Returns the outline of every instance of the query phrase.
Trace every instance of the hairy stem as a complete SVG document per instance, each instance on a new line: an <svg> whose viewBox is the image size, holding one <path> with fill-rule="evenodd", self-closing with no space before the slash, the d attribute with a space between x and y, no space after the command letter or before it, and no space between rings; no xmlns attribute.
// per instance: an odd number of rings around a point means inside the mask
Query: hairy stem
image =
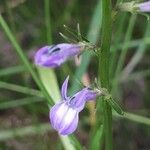
<svg viewBox="0 0 150 150"><path fill-rule="evenodd" d="M101 49L99 52L99 75L98 73L99 80L100 84L101 82L101 87L106 88L109 90L109 59L110 51L111 33L111 22L112 24L111 15L111 0L102 0L102 34L101 45ZM103 103L103 119L104 129L105 145L105 149L108 150L112 150L112 112L111 107L104 98L102 99Z"/></svg>

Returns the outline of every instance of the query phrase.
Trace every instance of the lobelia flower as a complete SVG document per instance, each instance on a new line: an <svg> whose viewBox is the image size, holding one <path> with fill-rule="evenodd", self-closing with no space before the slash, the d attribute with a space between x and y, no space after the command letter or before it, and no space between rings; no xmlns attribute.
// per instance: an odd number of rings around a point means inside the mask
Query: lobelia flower
<svg viewBox="0 0 150 150"><path fill-rule="evenodd" d="M71 44L64 43L60 44L48 46L45 46L39 49L35 55L34 60L35 58L35 64L43 67L47 67L54 68L59 66L66 61L72 57L76 56L74 55L79 55L83 50L85 46L86 45L82 43L76 44Z"/></svg>
<svg viewBox="0 0 150 150"><path fill-rule="evenodd" d="M145 2L136 4L135 3L135 8L136 6L139 10L137 11L144 12L150 12L150 1Z"/></svg>
<svg viewBox="0 0 150 150"><path fill-rule="evenodd" d="M79 116L79 112L83 110L84 107L86 102L92 100L96 99L96 97L102 94L99 90L96 91L89 88L88 87L84 88L83 89L72 96L70 97L67 96L67 89L69 77L67 77L62 86L61 93L62 98L61 102L58 103L54 105L51 109L49 114L50 120L52 127L58 131L60 135L67 135L73 133L76 129L78 124Z"/></svg>
<svg viewBox="0 0 150 150"><path fill-rule="evenodd" d="M130 2L126 2L118 4L118 8L123 11L136 12L150 12L150 1L145 2L141 3L139 3L136 1L132 1Z"/></svg>

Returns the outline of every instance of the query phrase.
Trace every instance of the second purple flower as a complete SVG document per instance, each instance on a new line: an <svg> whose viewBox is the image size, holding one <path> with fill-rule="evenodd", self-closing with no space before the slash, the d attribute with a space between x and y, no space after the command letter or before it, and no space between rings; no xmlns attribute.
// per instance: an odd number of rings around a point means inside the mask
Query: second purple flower
<svg viewBox="0 0 150 150"><path fill-rule="evenodd" d="M69 77L67 77L62 86L61 93L62 100L58 103L53 106L50 111L49 118L50 116L50 121L53 128L59 132L59 134L64 135L68 135L72 133L76 130L78 124L79 118L79 112L80 112L84 109L86 101L95 100L97 96L98 96L102 95L101 91L97 90L93 90L87 87L78 92L72 96L68 97L67 95L67 91L68 81Z"/></svg>
<svg viewBox="0 0 150 150"><path fill-rule="evenodd" d="M136 7L140 10L138 11L145 12L150 12L150 1L146 1L146 2L135 4L135 8Z"/></svg>
<svg viewBox="0 0 150 150"><path fill-rule="evenodd" d="M49 46L45 46L38 50L35 56L35 64L43 67L47 67L54 68L59 66L69 59L75 56L75 55L79 55L83 50L85 47L85 45L81 43L77 44L71 44L63 43L61 44L53 45Z"/></svg>

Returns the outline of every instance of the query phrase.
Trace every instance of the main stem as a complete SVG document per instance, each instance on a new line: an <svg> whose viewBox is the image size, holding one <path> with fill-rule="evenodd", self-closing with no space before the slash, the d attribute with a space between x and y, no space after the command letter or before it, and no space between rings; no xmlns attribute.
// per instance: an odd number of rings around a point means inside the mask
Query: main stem
<svg viewBox="0 0 150 150"><path fill-rule="evenodd" d="M99 52L99 75L98 75L100 83L101 83L101 87L105 88L109 91L110 90L109 85L109 69L110 51L111 33L111 22L112 24L111 15L111 0L102 0L102 28L101 45L101 49ZM105 149L108 150L112 150L112 112L111 107L107 101L103 98L103 115L104 115L103 119L104 129L105 145Z"/></svg>

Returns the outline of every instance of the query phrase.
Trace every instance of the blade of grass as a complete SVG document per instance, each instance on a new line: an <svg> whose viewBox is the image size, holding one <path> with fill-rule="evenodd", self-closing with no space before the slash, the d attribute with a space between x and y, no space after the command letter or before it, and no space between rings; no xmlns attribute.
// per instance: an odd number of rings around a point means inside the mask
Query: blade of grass
<svg viewBox="0 0 150 150"><path fill-rule="evenodd" d="M40 102L44 100L38 97L27 97L25 98L15 100L3 101L5 102L0 102L0 110L12 108L26 105L33 103Z"/></svg>
<svg viewBox="0 0 150 150"><path fill-rule="evenodd" d="M40 78L44 85L47 91L51 96L54 102L57 103L61 98L58 85L56 76L53 70L49 68L50 69L44 68L39 67L38 70L40 77Z"/></svg>
<svg viewBox="0 0 150 150"><path fill-rule="evenodd" d="M135 72L131 74L130 73L130 77L129 75L125 80L125 78L121 78L120 81L120 82L124 82L128 81L137 80L137 79L146 77L150 76L150 69L145 70L136 72Z"/></svg>
<svg viewBox="0 0 150 150"><path fill-rule="evenodd" d="M128 50L127 46L129 46L125 43L128 42L131 38L133 29L136 19L136 15L132 15L130 19L129 23L125 37L124 43L125 42L121 51L121 52L118 63L117 68L115 74L115 76L119 76L118 75L122 68L125 60L126 55Z"/></svg>
<svg viewBox="0 0 150 150"><path fill-rule="evenodd" d="M20 66L22 65L18 66L15 66L3 69L0 70L0 77L8 75L11 75L19 73L27 70L25 67L26 66Z"/></svg>
<svg viewBox="0 0 150 150"><path fill-rule="evenodd" d="M120 90L117 90L118 88L118 81L117 79L119 78L121 70L123 66L127 52L128 52L128 48L126 47L129 47L125 44L123 44L123 48L122 48L118 63L117 62L117 67L115 73L114 79L112 85L112 89L111 93L114 95L118 95L116 92ZM136 16L137 15L133 14L130 19L129 22L129 23L125 37L124 41L125 43L131 39L133 28L136 20Z"/></svg>
<svg viewBox="0 0 150 150"><path fill-rule="evenodd" d="M124 14L120 14L119 18L118 16L119 21L118 19L119 24L119 28L118 26L116 33L115 34L115 40L113 44L110 49L111 53L111 57L110 70L110 78L113 78L114 74L114 70L116 69L116 62L118 59L117 60L118 53L116 45L119 41L120 43L120 40L122 36L123 31L125 22L126 20L127 15L126 13ZM118 25L117 23L116 26Z"/></svg>
<svg viewBox="0 0 150 150"><path fill-rule="evenodd" d="M53 102L49 95L45 89L42 83L39 79L37 75L36 74L36 73L32 67L32 66L24 53L24 52L19 45L16 40L9 28L7 24L1 15L0 16L0 24L5 32L8 38L12 44L14 48L14 49L18 55L21 61L23 62L27 69L31 74L34 80L38 86L39 87L46 98L47 102L52 105L53 103Z"/></svg>
<svg viewBox="0 0 150 150"><path fill-rule="evenodd" d="M124 43L125 44L127 45L127 48L131 48L138 47L142 44L145 45L150 45L150 37L145 37L145 38L134 40L129 41ZM111 52L117 51L117 52L121 50L122 50L123 47L123 43L117 43L116 44L116 45L111 47Z"/></svg>
<svg viewBox="0 0 150 150"><path fill-rule="evenodd" d="M23 137L29 135L41 134L46 133L50 131L51 131L50 124L48 123L43 123L43 124L28 126L20 128L7 129L3 131L0 131L0 141L3 141L14 138L15 137Z"/></svg>
<svg viewBox="0 0 150 150"><path fill-rule="evenodd" d="M44 97L42 93L40 91L26 87L20 86L21 85L12 84L0 81L0 88L2 88L14 91L22 93L36 96L40 97Z"/></svg>
<svg viewBox="0 0 150 150"><path fill-rule="evenodd" d="M136 66L140 61L142 58L147 47L148 46L143 43L145 42L141 42L136 52L133 56L130 61L127 65L122 72L122 76L125 78L127 78L127 76L129 76L132 71L133 71ZM143 40L148 36L150 35L150 23L148 23L147 26Z"/></svg>

